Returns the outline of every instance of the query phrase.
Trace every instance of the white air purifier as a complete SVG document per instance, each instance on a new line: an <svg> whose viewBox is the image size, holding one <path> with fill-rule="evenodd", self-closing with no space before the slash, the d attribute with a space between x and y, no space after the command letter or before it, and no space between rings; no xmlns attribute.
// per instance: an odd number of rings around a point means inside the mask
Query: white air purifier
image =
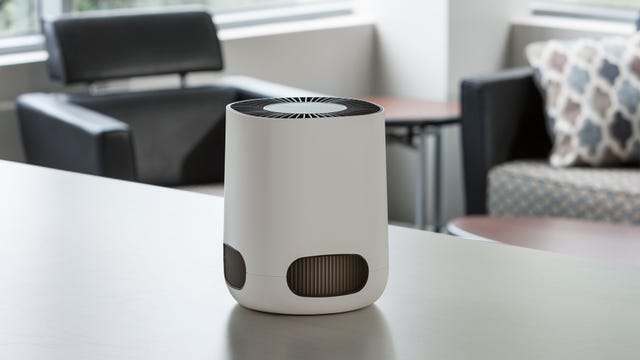
<svg viewBox="0 0 640 360"><path fill-rule="evenodd" d="M360 100L324 97L302 97L246 100L228 105L226 116L224 251L224 274L230 293L242 306L261 311L286 314L323 314L350 311L370 305L379 298L385 288L388 272L387 212L384 113L382 107Z"/></svg>

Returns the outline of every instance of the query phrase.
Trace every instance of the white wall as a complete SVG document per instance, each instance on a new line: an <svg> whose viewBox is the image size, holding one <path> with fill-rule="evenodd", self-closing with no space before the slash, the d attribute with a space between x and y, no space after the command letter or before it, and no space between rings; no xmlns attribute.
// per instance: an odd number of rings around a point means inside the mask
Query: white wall
<svg viewBox="0 0 640 360"><path fill-rule="evenodd" d="M447 95L447 84L448 62L447 56L448 36L448 5L446 0L419 1L409 0L371 0L372 14L376 22L376 88L379 93L384 94L438 100L445 100Z"/></svg>
<svg viewBox="0 0 640 360"><path fill-rule="evenodd" d="M374 27L368 20L361 24L329 29L280 34L276 35L243 38L224 41L227 74L243 74L338 96L361 96L370 94L373 84L371 75L373 71L371 59L375 56L372 45L374 33Z"/></svg>
<svg viewBox="0 0 640 360"><path fill-rule="evenodd" d="M485 0L481 1L463 0L450 0L449 45L448 53L450 66L449 79L450 88L448 92L451 99L457 99L459 90L458 84L463 77L475 74L487 73L507 66L509 50L509 43L511 26L510 22L514 18L526 15L529 11L528 6L529 0Z"/></svg>

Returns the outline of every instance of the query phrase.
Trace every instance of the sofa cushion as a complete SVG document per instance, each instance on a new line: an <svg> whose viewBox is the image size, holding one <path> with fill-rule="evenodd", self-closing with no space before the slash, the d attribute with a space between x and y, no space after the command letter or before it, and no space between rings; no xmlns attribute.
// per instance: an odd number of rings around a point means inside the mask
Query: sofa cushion
<svg viewBox="0 0 640 360"><path fill-rule="evenodd" d="M526 50L528 60L535 70L535 79L544 94L548 127L554 142L550 161L553 166L561 167L586 164L594 166L606 166L632 163L640 165L640 34L627 37L610 37L599 40L589 39L581 39L570 41L554 40L530 44Z"/></svg>
<svg viewBox="0 0 640 360"><path fill-rule="evenodd" d="M489 173L488 196L488 207L490 215L499 216L542 216L576 218L600 221L640 224L640 168L598 168L578 167L563 169L557 169L542 161L513 161L494 167Z"/></svg>

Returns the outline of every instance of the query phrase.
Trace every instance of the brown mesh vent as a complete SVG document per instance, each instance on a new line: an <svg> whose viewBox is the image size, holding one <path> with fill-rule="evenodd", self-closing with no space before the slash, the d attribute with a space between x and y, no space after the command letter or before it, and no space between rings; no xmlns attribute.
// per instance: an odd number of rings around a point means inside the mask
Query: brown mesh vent
<svg viewBox="0 0 640 360"><path fill-rule="evenodd" d="M243 258L240 252L225 243L223 249L223 253L224 273L226 282L232 287L236 289L242 289L246 280L246 266Z"/></svg>
<svg viewBox="0 0 640 360"><path fill-rule="evenodd" d="M327 255L299 258L290 265L287 272L287 283L292 292L299 296L308 297L326 297L346 295L355 293L361 290L366 284L368 277L368 266L366 261L361 255L348 254L344 255Z"/></svg>

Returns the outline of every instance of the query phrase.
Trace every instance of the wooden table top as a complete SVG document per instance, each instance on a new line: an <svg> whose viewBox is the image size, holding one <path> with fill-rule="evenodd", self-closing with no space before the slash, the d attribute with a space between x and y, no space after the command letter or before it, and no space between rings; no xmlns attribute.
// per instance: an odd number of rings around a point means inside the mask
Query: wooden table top
<svg viewBox="0 0 640 360"><path fill-rule="evenodd" d="M616 263L640 266L640 226L627 225L558 218L505 218L481 216L470 216L453 220L450 224L450 232L458 234L460 230L475 236L512 245Z"/></svg>
<svg viewBox="0 0 640 360"><path fill-rule="evenodd" d="M85 360L90 359L129 359L144 360L279 359L369 359L480 359L637 359L640 352L640 268L615 265L489 242L474 241L396 226L389 228L389 280L383 296L372 306L357 311L325 316L282 316L251 311L237 305L225 287L222 260L223 198L166 188L0 161L0 359L20 360L43 359Z"/></svg>
<svg viewBox="0 0 640 360"><path fill-rule="evenodd" d="M384 108L386 121L387 126L435 125L445 125L459 122L460 112L460 105L456 102L444 102L407 98L375 96L361 98L379 105Z"/></svg>

